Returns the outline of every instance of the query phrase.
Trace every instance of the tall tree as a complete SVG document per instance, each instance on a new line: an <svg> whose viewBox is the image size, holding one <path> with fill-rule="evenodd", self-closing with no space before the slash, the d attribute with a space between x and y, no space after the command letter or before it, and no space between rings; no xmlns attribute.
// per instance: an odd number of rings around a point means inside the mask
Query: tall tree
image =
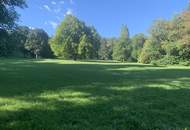
<svg viewBox="0 0 190 130"><path fill-rule="evenodd" d="M145 38L144 34L138 34L134 36L133 36L131 40L132 48L131 56L132 56L133 61L138 61L139 56L140 56L142 49L146 40L146 36Z"/></svg>
<svg viewBox="0 0 190 130"><path fill-rule="evenodd" d="M130 60L131 54L131 48L129 34L128 28L125 24L124 27L123 25L121 29L120 38L118 39L118 43L114 45L113 52L113 59L116 60L121 61L125 61Z"/></svg>
<svg viewBox="0 0 190 130"><path fill-rule="evenodd" d="M80 41L80 39L83 34L84 26L85 26L84 23L80 22L77 18L71 15L67 15L64 20L57 29L56 32L55 36L50 40L51 47L56 56L60 56L66 59L76 59L78 56L78 45Z"/></svg>
<svg viewBox="0 0 190 130"><path fill-rule="evenodd" d="M92 55L91 58L93 58L98 57L99 39L100 39L98 34L94 28L86 26L84 22L81 21L74 16L70 15L67 15L63 21L58 28L57 27L56 33L52 39L50 40L50 44L53 51L56 56L58 56L62 57L66 59L72 59L76 60L78 58L87 58L86 56L84 57L85 56L80 57L82 52L81 53L82 49L84 42L86 43L84 44L88 43L89 46L92 46L92 49L90 49ZM85 40L89 41L88 42L84 41ZM82 43L81 40L81 39L83 39ZM79 47L80 44L80 49Z"/></svg>

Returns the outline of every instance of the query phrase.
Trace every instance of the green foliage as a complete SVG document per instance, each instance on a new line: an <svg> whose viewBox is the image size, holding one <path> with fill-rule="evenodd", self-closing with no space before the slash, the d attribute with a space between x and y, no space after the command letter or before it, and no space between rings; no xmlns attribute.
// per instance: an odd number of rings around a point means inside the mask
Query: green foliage
<svg viewBox="0 0 190 130"><path fill-rule="evenodd" d="M145 38L144 34L138 34L134 36L133 36L131 40L132 48L131 56L133 60L133 61L137 62L140 55L143 47L146 40L146 36Z"/></svg>
<svg viewBox="0 0 190 130"><path fill-rule="evenodd" d="M80 58L83 59L92 59L93 57L93 53L92 55L93 51L93 47L92 43L91 43L89 38L85 35L84 34L81 38L78 49L78 53Z"/></svg>
<svg viewBox="0 0 190 130"><path fill-rule="evenodd" d="M33 29L35 30L31 30L29 34L25 44L24 45L27 50L30 51L31 54L37 58L39 57L37 56L45 57L49 57L51 55L51 51L48 43L49 38L47 33L44 31L40 29Z"/></svg>
<svg viewBox="0 0 190 130"><path fill-rule="evenodd" d="M102 40L101 38L99 53L98 51L99 55L99 59L104 60L112 60L113 59L112 56L113 50L113 46L117 43L117 39L113 38L107 39L103 38Z"/></svg>
<svg viewBox="0 0 190 130"><path fill-rule="evenodd" d="M182 44L178 44L178 46L177 46L179 51L179 55L181 59L185 60L189 60L190 58L190 43L180 43Z"/></svg>
<svg viewBox="0 0 190 130"><path fill-rule="evenodd" d="M9 36L8 32L2 29L0 29L0 40L1 38L0 43L0 56L7 56L9 52L9 49L8 44L9 46L8 36Z"/></svg>
<svg viewBox="0 0 190 130"><path fill-rule="evenodd" d="M50 40L50 44L53 51L56 56L58 56L62 57L66 59L89 58L97 58L98 56L99 40L99 36L96 31L93 27L87 27L84 22L82 22L75 17L71 15L67 15L64 20L57 29L56 32L55 36Z"/></svg>
<svg viewBox="0 0 190 130"><path fill-rule="evenodd" d="M164 51L166 55L171 56L179 56L179 51L177 45L179 43L169 42L165 41L167 42L163 42L162 41L161 46Z"/></svg>
<svg viewBox="0 0 190 130"><path fill-rule="evenodd" d="M1 38L0 43L0 57L7 57L13 55L13 52L16 51L17 47L17 45L14 41L13 43L12 36L12 31L7 31L3 29L0 29L0 40ZM15 36L14 38L16 38Z"/></svg>
<svg viewBox="0 0 190 130"><path fill-rule="evenodd" d="M114 44L113 51L113 55L112 55L114 60L122 61L125 62L123 61L128 61L132 59L130 59L131 57L131 46L129 36L129 32L127 26L123 26L121 29L120 37L115 45Z"/></svg>
<svg viewBox="0 0 190 130"><path fill-rule="evenodd" d="M150 63L153 64L157 63L155 64L159 65L174 65L179 64L180 60L180 58L176 56L169 56L168 55L164 56L164 57L160 59L155 61L154 60Z"/></svg>
<svg viewBox="0 0 190 130"><path fill-rule="evenodd" d="M150 62L158 59L161 58L160 49L160 47L158 43L152 39L147 39L145 43L140 56L138 60L139 60L140 63L146 63L144 64L152 63Z"/></svg>
<svg viewBox="0 0 190 130"><path fill-rule="evenodd" d="M189 38L190 30L190 13L187 9L185 11L176 16L171 20L168 21L164 20L159 20L155 22L150 30L151 37L155 42L152 43L152 45L155 44L156 48L155 47L151 48L146 45L143 47L143 51L140 56L140 60L138 60L142 63L149 63L153 61L158 60L157 63L164 64L179 64L180 62L189 61L190 57L190 36ZM155 57L157 58L152 58L152 55L154 55L153 57L156 55L154 54L159 55ZM153 52L155 53L151 54L149 54Z"/></svg>
<svg viewBox="0 0 190 130"><path fill-rule="evenodd" d="M179 64L185 66L190 66L190 60L188 61L180 61Z"/></svg>
<svg viewBox="0 0 190 130"><path fill-rule="evenodd" d="M27 40L29 34L31 30L28 27L24 26L19 26L17 27L13 30L11 32L9 37L10 41L10 43L12 43L15 47L15 49L11 51L13 51L13 54L12 55L16 57L28 57L30 56L30 52L25 48L25 44Z"/></svg>
<svg viewBox="0 0 190 130"><path fill-rule="evenodd" d="M153 39L154 40L158 42L160 42L165 41L169 39L168 36L169 36L170 22L163 20L156 20L153 24L150 29L150 33Z"/></svg>
<svg viewBox="0 0 190 130"><path fill-rule="evenodd" d="M18 20L18 15L15 9L15 7L25 8L26 6L25 0L1 0L0 3L0 28L3 29L10 28L14 26L15 25L15 21Z"/></svg>

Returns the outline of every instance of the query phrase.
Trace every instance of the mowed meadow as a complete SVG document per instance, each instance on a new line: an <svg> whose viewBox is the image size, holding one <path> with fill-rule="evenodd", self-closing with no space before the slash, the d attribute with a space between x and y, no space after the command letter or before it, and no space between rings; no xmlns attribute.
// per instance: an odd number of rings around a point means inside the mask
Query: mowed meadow
<svg viewBox="0 0 190 130"><path fill-rule="evenodd" d="M140 64L126 63L122 63L110 61L75 61L53 60L34 60L12 59L0 59L0 130L86 130L157 130L180 129L188 130L190 126L190 67L171 66L157 66Z"/></svg>

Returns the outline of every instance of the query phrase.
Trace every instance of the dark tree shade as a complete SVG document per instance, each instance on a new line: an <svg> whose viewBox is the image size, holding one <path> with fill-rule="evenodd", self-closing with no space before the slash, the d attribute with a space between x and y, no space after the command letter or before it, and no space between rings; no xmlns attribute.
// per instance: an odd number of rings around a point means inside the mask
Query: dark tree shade
<svg viewBox="0 0 190 130"><path fill-rule="evenodd" d="M27 7L26 2L25 4L25 0L0 0L0 28L5 28L3 29L13 27L15 25L15 21L19 20L18 19L18 15L19 16L15 10L15 7L17 7L23 8Z"/></svg>
<svg viewBox="0 0 190 130"><path fill-rule="evenodd" d="M33 30L29 33L29 34L25 44L25 48L29 51L31 52L31 54L37 58L38 58L38 56L44 57L48 57L49 54L51 54L50 48L48 43L49 37L48 35L44 30L40 29L35 29Z"/></svg>

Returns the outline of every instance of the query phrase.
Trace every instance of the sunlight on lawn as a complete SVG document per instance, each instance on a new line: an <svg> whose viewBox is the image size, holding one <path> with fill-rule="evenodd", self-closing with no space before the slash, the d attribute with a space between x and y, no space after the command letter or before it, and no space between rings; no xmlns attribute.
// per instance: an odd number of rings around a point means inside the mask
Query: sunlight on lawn
<svg viewBox="0 0 190 130"><path fill-rule="evenodd" d="M154 126L159 126L159 128L164 128L159 124L166 124L167 128L174 126L180 126L184 128L188 126L190 117L189 105L190 90L189 86L190 82L190 67L155 67L151 65L120 63L108 63L90 62L55 60L31 60L27 61L11 60L7 60L5 64L0 64L0 77L1 81L0 92L0 128L4 128L12 130L22 128L31 128L35 126L36 129L41 129L41 127L49 129L56 129L60 130L64 128L85 128L83 127L90 129L96 126L101 126L100 128L110 129L114 123L120 124L122 125L118 127L122 129L126 128L126 124L132 128L136 128L136 124L142 128L154 128Z"/></svg>

